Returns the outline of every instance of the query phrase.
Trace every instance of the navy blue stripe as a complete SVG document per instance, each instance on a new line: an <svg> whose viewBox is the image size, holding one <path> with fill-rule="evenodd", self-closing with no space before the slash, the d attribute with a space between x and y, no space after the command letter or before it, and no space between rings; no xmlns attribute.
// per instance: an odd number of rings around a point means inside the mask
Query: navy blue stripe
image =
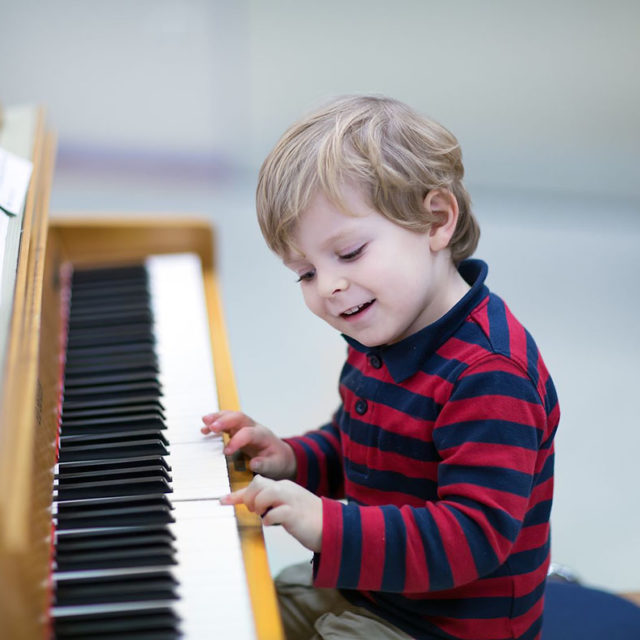
<svg viewBox="0 0 640 640"><path fill-rule="evenodd" d="M467 368L467 364L454 358L447 359L434 352L421 366L420 371L431 375L435 375L450 383L454 383L460 376L463 370Z"/></svg>
<svg viewBox="0 0 640 640"><path fill-rule="evenodd" d="M548 523L549 521L552 505L552 500L545 500L538 503L528 510L523 521L523 527L539 525Z"/></svg>
<svg viewBox="0 0 640 640"><path fill-rule="evenodd" d="M332 444L322 435L322 431L334 431L330 428L322 429L320 433L307 433L306 437L316 443L324 455L324 461L326 468L323 473L324 478L327 480L329 495L334 496L338 495L343 484L342 479L342 461ZM337 437L341 438L338 432Z"/></svg>
<svg viewBox="0 0 640 640"><path fill-rule="evenodd" d="M449 565L439 529L429 511L423 508L412 508L413 515L421 536L422 541L429 572L429 584L432 591L452 588L454 583L450 565Z"/></svg>
<svg viewBox="0 0 640 640"><path fill-rule="evenodd" d="M548 539L542 546L513 554L509 557L509 561L497 569L492 575L486 577L495 577L514 576L532 572L544 564L547 560L550 548L550 540Z"/></svg>
<svg viewBox="0 0 640 640"><path fill-rule="evenodd" d="M396 507L387 506L381 508L383 514L385 526L385 554L381 590L387 592L400 592L404 590L405 582L406 535L405 525L400 510Z"/></svg>
<svg viewBox="0 0 640 640"><path fill-rule="evenodd" d="M489 337L492 344L497 351L510 357L510 336L504 303L496 296L491 295L488 302L487 308L489 323Z"/></svg>
<svg viewBox="0 0 640 640"><path fill-rule="evenodd" d="M341 384L349 390L354 396L371 400L409 415L416 418L434 421L437 417L441 409L441 405L436 402L433 398L415 393L403 387L390 383L383 382L363 375L357 369L353 368L348 377L341 379Z"/></svg>
<svg viewBox="0 0 640 640"><path fill-rule="evenodd" d="M303 448L307 461L307 488L312 492L317 492L319 487L320 479L319 464L318 459L308 443L300 439L299 444Z"/></svg>
<svg viewBox="0 0 640 640"><path fill-rule="evenodd" d="M523 497L527 497L531 494L532 482L532 476L526 473L502 467L490 466L472 466L441 463L438 468L439 483L442 488L452 484L463 483L485 487L510 493Z"/></svg>
<svg viewBox="0 0 640 640"><path fill-rule="evenodd" d="M531 426L506 420L488 420L480 420L450 423L434 430L433 437L438 450L441 450L471 442L490 444L496 444L520 447L528 450L537 451L543 434L541 430Z"/></svg>
<svg viewBox="0 0 640 640"><path fill-rule="evenodd" d="M362 534L360 510L356 505L346 505L342 505L343 527L343 537L340 567L338 583L345 588L356 588L359 582L361 563L361 554Z"/></svg>
<svg viewBox="0 0 640 640"><path fill-rule="evenodd" d="M484 530L478 523L461 511L452 507L446 507L454 516L460 525L463 531L473 558L478 576L481 577L486 575L495 569L501 563L486 537Z"/></svg>
<svg viewBox="0 0 640 640"><path fill-rule="evenodd" d="M452 400L457 400L471 398L479 398L489 395L503 396L523 400L535 404L540 404L539 395L529 379L503 371L489 371L478 373L472 373L460 379L451 397Z"/></svg>
<svg viewBox="0 0 640 640"><path fill-rule="evenodd" d="M345 457L345 473L351 481L371 489L375 489L385 492L400 492L424 500L435 500L437 496L437 483L427 478L413 478L394 471L383 471L371 469L361 464L356 463Z"/></svg>
<svg viewBox="0 0 640 640"><path fill-rule="evenodd" d="M533 607L544 595L546 585L545 581L543 581L529 593L514 599L513 606L513 617L519 617L523 615Z"/></svg>
<svg viewBox="0 0 640 640"><path fill-rule="evenodd" d="M550 376L547 379L545 387L545 396L544 400L547 411L548 416L556 406L558 402L557 392L556 391L554 385Z"/></svg>
<svg viewBox="0 0 640 640"><path fill-rule="evenodd" d="M362 422L352 417L346 431L350 439L359 444L369 447L392 452L414 459L422 461L431 461L435 462L441 459L433 443L404 435L390 432L379 426Z"/></svg>
<svg viewBox="0 0 640 640"><path fill-rule="evenodd" d="M536 486L548 480L553 476L554 472L554 464L555 454L549 454L540 472L535 476L533 485Z"/></svg>
<svg viewBox="0 0 640 640"><path fill-rule="evenodd" d="M543 622L543 617L541 614L532 624L527 631L518 638L518 640L535 640L540 632L542 628Z"/></svg>
<svg viewBox="0 0 640 640"><path fill-rule="evenodd" d="M517 538L521 529L521 522L502 509L497 508L488 508L484 505L471 499L458 496L449 499L452 504L460 504L482 512L493 529L497 531L508 540L513 543Z"/></svg>
<svg viewBox="0 0 640 640"><path fill-rule="evenodd" d="M539 381L538 362L540 355L534 340L530 334L525 331L526 335L526 348L528 369L528 373L533 383L537 387Z"/></svg>
<svg viewBox="0 0 640 640"><path fill-rule="evenodd" d="M445 632L427 619L428 607L424 607L425 600L411 600L392 593L368 592L373 601L363 597L356 591L345 591L341 592L350 603L364 608L383 618L408 634L416 640L458 640L460 639ZM369 640L377 640L373 638Z"/></svg>
<svg viewBox="0 0 640 640"><path fill-rule="evenodd" d="M544 580L532 592L520 597L501 596L489 597L477 597L465 599L465 609L461 612L460 601L455 598L439 599L409 600L395 594L379 594L378 600L386 607L405 611L408 616L440 616L461 619L476 619L511 618L526 612L544 596L545 584ZM517 613L513 614L513 608Z"/></svg>
<svg viewBox="0 0 640 640"><path fill-rule="evenodd" d="M476 322L470 321L466 321L455 334L455 338L467 343L481 348L488 352L494 351L486 335L480 326Z"/></svg>

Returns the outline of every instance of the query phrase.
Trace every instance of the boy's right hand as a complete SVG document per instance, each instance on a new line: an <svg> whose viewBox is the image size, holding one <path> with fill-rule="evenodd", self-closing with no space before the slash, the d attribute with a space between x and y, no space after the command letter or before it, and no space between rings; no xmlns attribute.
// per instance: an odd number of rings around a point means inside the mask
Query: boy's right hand
<svg viewBox="0 0 640 640"><path fill-rule="evenodd" d="M201 429L202 434L215 433L228 433L230 438L224 450L225 455L233 455L236 451L240 450L250 458L249 466L252 471L273 479L291 479L295 477L297 466L295 456L291 447L266 427L257 423L248 416L240 412L228 411L221 411L206 415L202 418L204 425Z"/></svg>

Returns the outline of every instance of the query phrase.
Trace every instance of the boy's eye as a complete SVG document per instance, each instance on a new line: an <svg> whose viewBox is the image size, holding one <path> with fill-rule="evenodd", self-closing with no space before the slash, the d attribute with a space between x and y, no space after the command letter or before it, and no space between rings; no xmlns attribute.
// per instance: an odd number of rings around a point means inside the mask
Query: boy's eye
<svg viewBox="0 0 640 640"><path fill-rule="evenodd" d="M315 273L314 271L309 271L304 273L299 276L297 282L309 281L314 277Z"/></svg>
<svg viewBox="0 0 640 640"><path fill-rule="evenodd" d="M365 248L366 244L362 245L356 249L345 254L339 254L339 258L343 260L351 260L359 256Z"/></svg>

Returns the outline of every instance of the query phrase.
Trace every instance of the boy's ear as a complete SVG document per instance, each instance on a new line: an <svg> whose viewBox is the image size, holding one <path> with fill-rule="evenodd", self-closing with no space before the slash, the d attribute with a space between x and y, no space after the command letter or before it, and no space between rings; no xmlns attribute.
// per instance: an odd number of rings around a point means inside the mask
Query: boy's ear
<svg viewBox="0 0 640 640"><path fill-rule="evenodd" d="M453 193L445 189L433 189L427 193L424 199L424 206L426 210L433 214L436 219L432 224L429 230L430 246L433 251L438 251L447 247L455 230L457 224L459 212L457 200Z"/></svg>

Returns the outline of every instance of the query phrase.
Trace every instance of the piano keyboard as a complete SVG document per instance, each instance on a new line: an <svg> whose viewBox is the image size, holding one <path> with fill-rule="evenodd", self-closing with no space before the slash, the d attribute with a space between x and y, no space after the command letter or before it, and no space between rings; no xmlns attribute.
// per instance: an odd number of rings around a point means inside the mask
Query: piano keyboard
<svg viewBox="0 0 640 640"><path fill-rule="evenodd" d="M230 490L221 438L200 435L200 417L218 407L200 262L191 254L149 257L144 265L74 272L72 279L64 394L53 509L54 538L52 627L54 638L99 639L240 638L255 637L234 510L216 499Z"/></svg>

